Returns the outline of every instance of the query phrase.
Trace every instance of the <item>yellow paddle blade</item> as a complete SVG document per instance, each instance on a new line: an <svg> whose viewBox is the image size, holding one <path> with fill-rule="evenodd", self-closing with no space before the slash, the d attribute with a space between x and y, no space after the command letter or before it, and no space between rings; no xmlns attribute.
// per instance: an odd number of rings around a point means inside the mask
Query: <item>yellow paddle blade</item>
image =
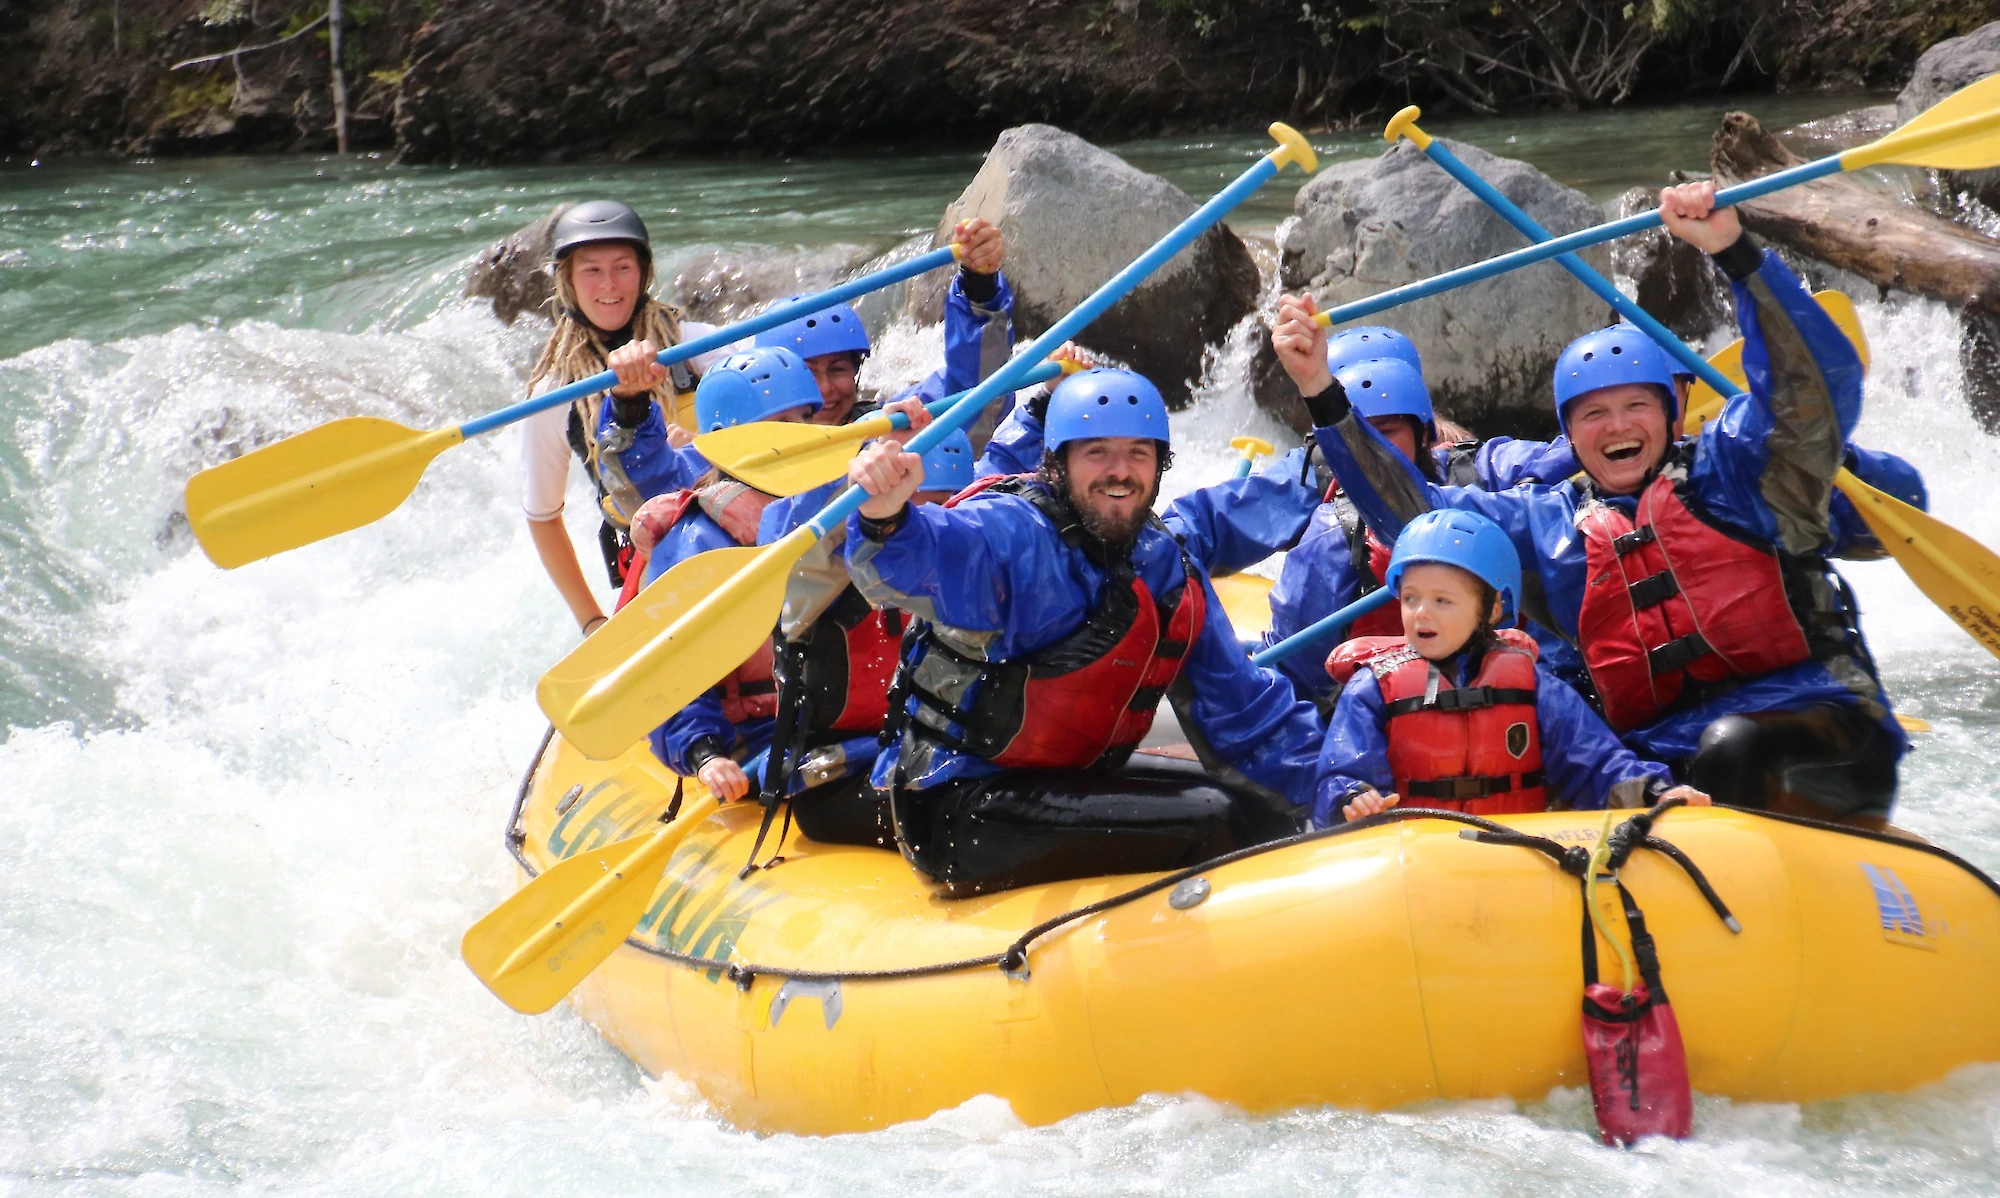
<svg viewBox="0 0 2000 1198"><path fill-rule="evenodd" d="M1814 298L1854 346L1865 372L1871 365L1870 349L1852 300L1844 293L1830 289L1815 293ZM1698 377L1690 391L1685 428L1688 435L1693 435L1718 414L1725 398ZM1740 386L1748 386L1741 363L1743 340L1739 338L1708 359L1711 365Z"/></svg>
<svg viewBox="0 0 2000 1198"><path fill-rule="evenodd" d="M1233 628L1239 638L1255 638L1270 630L1271 623L1269 594L1273 584L1272 580L1250 574L1236 574L1212 579L1212 583Z"/></svg>
<svg viewBox="0 0 2000 1198"><path fill-rule="evenodd" d="M1948 96L1893 132L1872 143L1845 152L1840 156L1842 170L1889 163L1952 170L1973 170L2000 166L2000 73L1975 82Z"/></svg>
<svg viewBox="0 0 2000 1198"><path fill-rule="evenodd" d="M485 985L513 1010L533 1014L549 1010L617 949L638 923L654 897L673 849L718 807L716 798L705 796L690 802L672 822L656 831L566 859L540 875L469 928L461 942L461 957Z"/></svg>
<svg viewBox="0 0 2000 1198"><path fill-rule="evenodd" d="M887 417L874 417L848 425L833 427L789 422L767 421L749 423L706 433L696 438L694 446L712 465L764 492L780 496L795 495L843 477L861 441L892 431Z"/></svg>
<svg viewBox="0 0 2000 1198"><path fill-rule="evenodd" d="M1929 722L1918 717L1914 717L1898 713L1896 719L1904 731L1911 733L1927 733L1933 731L1932 726Z"/></svg>
<svg viewBox="0 0 2000 1198"><path fill-rule="evenodd" d="M567 740L592 759L611 760L745 661L774 632L791 569L818 536L804 526L769 547L731 547L700 554L671 567L539 680L538 704Z"/></svg>
<svg viewBox="0 0 2000 1198"><path fill-rule="evenodd" d="M1834 481L1920 590L1995 656L2000 658L2000 560L1993 552L1960 531L1903 502L1871 487L1843 468Z"/></svg>
<svg viewBox="0 0 2000 1198"><path fill-rule="evenodd" d="M393 511L412 492L432 458L463 439L457 427L426 432L376 417L354 417L337 420L204 470L189 480L185 494L187 513L195 536L215 565L229 569L366 525Z"/></svg>

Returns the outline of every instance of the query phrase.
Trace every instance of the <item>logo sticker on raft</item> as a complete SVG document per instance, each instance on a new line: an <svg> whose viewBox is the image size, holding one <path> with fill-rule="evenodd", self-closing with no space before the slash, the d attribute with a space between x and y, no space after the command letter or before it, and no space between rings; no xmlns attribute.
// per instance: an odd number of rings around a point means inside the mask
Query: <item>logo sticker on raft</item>
<svg viewBox="0 0 2000 1198"><path fill-rule="evenodd" d="M1924 948L1935 947L1928 937L1925 920L1914 897L1893 870L1864 862L1859 865L1872 886L1885 939L1895 943Z"/></svg>

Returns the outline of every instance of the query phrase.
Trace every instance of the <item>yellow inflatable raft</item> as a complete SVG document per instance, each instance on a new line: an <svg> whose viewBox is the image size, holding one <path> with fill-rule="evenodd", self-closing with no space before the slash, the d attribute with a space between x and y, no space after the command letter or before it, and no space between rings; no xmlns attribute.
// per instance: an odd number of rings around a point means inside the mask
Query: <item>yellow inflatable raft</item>
<svg viewBox="0 0 2000 1198"><path fill-rule="evenodd" d="M1464 838L1466 823L1429 816L1302 837L1190 873L1073 881L958 902L938 899L894 852L786 841L780 864L742 876L761 813L752 805L725 808L679 846L640 928L572 996L581 1014L649 1073L687 1078L733 1122L750 1129L821 1134L884 1127L992 1093L1032 1124L1158 1092L1198 1093L1257 1112L1316 1103L1377 1110L1437 1098L1537 1098L1586 1079L1579 1041L1581 888L1543 852ZM1742 928L1732 933L1681 867L1653 849L1636 852L1622 873L1655 935L1697 1090L1748 1101L1799 1101L1918 1086L1967 1063L2000 1060L2000 890L1969 864L1925 846L1738 811L1675 809L1654 830L1700 868ZM668 804L675 781L641 744L619 760L593 763L552 736L524 781L507 839L524 874L648 829ZM1552 812L1503 822L1569 846L1595 843L1600 817ZM1599 892L1605 926L1624 937L1615 887ZM1608 981L1617 979L1611 947L1600 946Z"/></svg>

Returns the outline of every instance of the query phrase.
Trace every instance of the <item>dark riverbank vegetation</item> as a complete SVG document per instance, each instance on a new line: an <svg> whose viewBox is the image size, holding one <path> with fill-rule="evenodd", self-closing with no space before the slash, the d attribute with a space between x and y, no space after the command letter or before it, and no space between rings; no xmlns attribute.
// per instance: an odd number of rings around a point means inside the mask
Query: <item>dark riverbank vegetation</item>
<svg viewBox="0 0 2000 1198"><path fill-rule="evenodd" d="M346 0L337 29L351 146L428 162L636 158L690 152L790 150L864 142L984 140L1008 125L1044 120L1096 138L1243 126L1282 116L1311 129L1371 123L1409 101L1441 114L1611 107L1694 96L1824 87L1898 87L1923 48L2000 17L2000 0L1265 0L932 0L924 5L756 0L725 5L654 0ZM328 0L0 0L0 154L186 154L334 149L335 107Z"/></svg>

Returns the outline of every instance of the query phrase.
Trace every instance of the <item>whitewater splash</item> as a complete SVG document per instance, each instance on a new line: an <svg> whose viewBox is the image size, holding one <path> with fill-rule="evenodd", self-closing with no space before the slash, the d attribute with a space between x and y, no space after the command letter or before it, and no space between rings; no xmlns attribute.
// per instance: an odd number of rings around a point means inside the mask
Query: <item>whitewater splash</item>
<svg viewBox="0 0 2000 1198"><path fill-rule="evenodd" d="M0 363L6 722L0 776L10 834L0 856L0 1187L26 1193L310 1192L328 1194L658 1192L1503 1192L1990 1191L2000 1179L2000 1068L1972 1069L1917 1094L1792 1107L1699 1102L1697 1140L1618 1154L1596 1147L1587 1097L1563 1090L1536 1104L1452 1103L1384 1116L1313 1110L1256 1119L1200 1099L1160 1097L1030 1130L990 1099L885 1133L826 1140L749 1136L720 1125L686 1086L646 1080L566 1010L528 1019L501 1008L457 962L458 935L514 885L500 825L544 722L531 699L535 677L573 643L573 629L526 540L510 432L447 453L401 510L367 529L230 573L210 567L173 516L188 471L242 445L360 412L431 426L511 401L539 336L447 302L428 316L347 334L244 321L101 340L62 339ZM2000 866L2000 693L1993 664L1886 563L1851 568L1890 687L1907 709L1935 722L1907 764L1900 819L1992 869ZM1930 477L1935 511L1990 544L2000 544L1992 442L1964 412L1950 313L1920 301L1862 302L1876 360L1860 441L1913 457ZM1231 434L1293 440L1252 406L1241 382L1255 330L1247 323L1214 358L1195 407L1177 418L1176 492L1232 471ZM866 381L879 388L914 380L941 352L938 330L900 327L884 335ZM1318 1012L1307 995L1275 991L1272 1018L1347 1018L1366 1035L1366 1012ZM578 545L594 544L592 505L579 480L567 512Z"/></svg>

